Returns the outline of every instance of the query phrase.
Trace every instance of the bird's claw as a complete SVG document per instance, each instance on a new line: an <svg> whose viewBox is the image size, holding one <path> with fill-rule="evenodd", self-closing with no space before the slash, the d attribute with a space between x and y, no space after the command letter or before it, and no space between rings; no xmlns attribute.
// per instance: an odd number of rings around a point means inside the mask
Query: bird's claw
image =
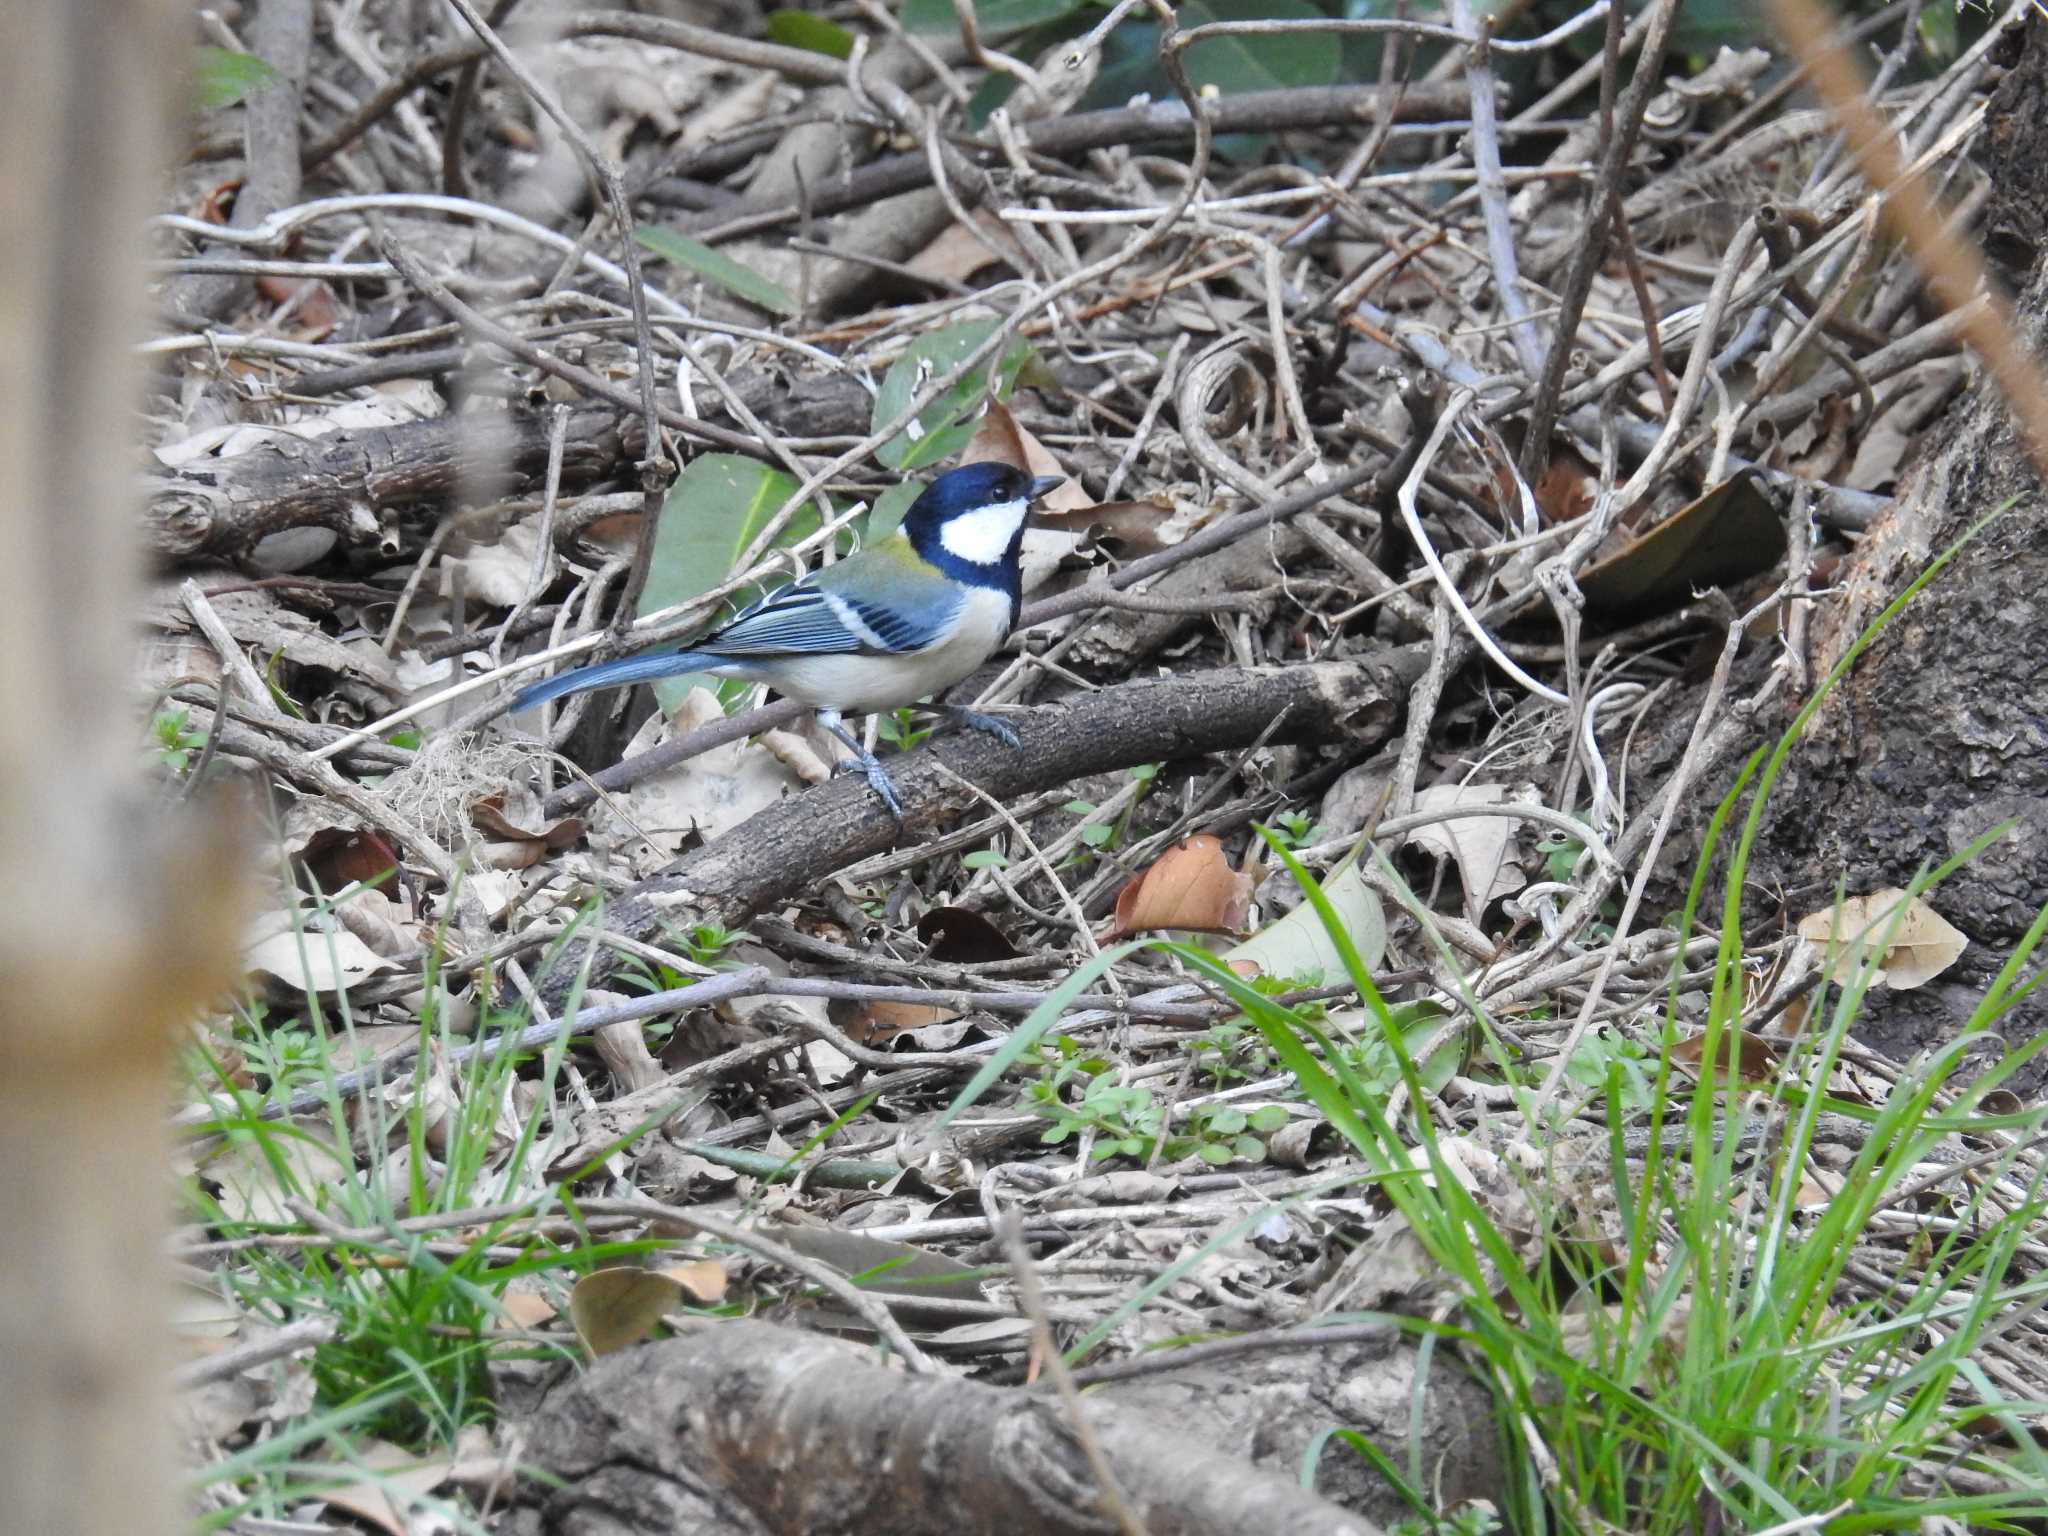
<svg viewBox="0 0 2048 1536"><path fill-rule="evenodd" d="M899 823L905 819L902 807L891 780L878 759L864 749L856 739L835 721L830 723L820 720L826 730L844 744L853 755L834 765L833 772L836 777L839 773L860 772L869 786Z"/></svg>
<svg viewBox="0 0 2048 1536"><path fill-rule="evenodd" d="M863 759L858 765L862 770L869 786L882 801L899 824L905 819L903 810L891 780L879 761L870 754L863 754Z"/></svg>
<svg viewBox="0 0 2048 1536"><path fill-rule="evenodd" d="M959 728L990 736L1013 750L1021 748L1021 740L1012 727L999 718L962 707L944 705L944 711Z"/></svg>

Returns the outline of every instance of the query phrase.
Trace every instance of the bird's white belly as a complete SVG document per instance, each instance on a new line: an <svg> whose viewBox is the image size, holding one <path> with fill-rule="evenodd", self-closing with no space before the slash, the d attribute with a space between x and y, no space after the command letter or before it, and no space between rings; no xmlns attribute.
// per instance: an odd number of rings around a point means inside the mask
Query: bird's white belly
<svg viewBox="0 0 2048 1536"><path fill-rule="evenodd" d="M865 714L896 709L946 689L979 667L1000 645L1008 633L1010 612L1008 597L998 592L977 589L967 596L958 624L945 641L919 652L886 656L830 655L778 657L743 669L735 667L732 674L761 678L785 695L816 708L835 709L848 714Z"/></svg>

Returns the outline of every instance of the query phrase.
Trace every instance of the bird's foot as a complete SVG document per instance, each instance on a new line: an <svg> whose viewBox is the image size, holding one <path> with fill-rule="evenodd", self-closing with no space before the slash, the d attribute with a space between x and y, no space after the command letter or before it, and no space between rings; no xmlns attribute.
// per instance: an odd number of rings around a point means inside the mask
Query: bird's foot
<svg viewBox="0 0 2048 1536"><path fill-rule="evenodd" d="M834 774L860 772L870 787L898 822L904 821L904 812L892 781L878 759L864 749L856 739L840 725L821 721L825 728L852 752L853 756L836 764Z"/></svg>
<svg viewBox="0 0 2048 1536"><path fill-rule="evenodd" d="M863 753L860 765L869 786L883 802L893 816L900 824L904 819L904 812L890 777L877 759L870 754Z"/></svg>
<svg viewBox="0 0 2048 1536"><path fill-rule="evenodd" d="M941 708L957 727L990 736L1013 750L1021 747L1020 738L1011 726L999 718L963 707L946 705Z"/></svg>

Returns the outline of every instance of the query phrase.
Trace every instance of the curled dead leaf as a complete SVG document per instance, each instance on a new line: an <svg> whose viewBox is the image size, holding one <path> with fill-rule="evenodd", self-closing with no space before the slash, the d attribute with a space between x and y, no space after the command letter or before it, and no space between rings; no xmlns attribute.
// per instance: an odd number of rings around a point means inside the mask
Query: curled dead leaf
<svg viewBox="0 0 2048 1536"><path fill-rule="evenodd" d="M860 1044L872 1046L884 1044L902 1035L959 1018L956 1010L937 1005L885 1000L854 1001L833 999L828 1010L831 1022L844 1033Z"/></svg>
<svg viewBox="0 0 2048 1536"><path fill-rule="evenodd" d="M1847 898L1837 907L1807 915L1797 925L1798 932L1821 952L1826 979L1838 986L1845 985L1882 944L1871 982L1904 991L1918 988L1950 968L1967 945L1967 938L1919 898L1908 899L1904 889L1889 888L1864 896Z"/></svg>
<svg viewBox="0 0 2048 1536"><path fill-rule="evenodd" d="M1754 1035L1739 1030L1735 1032L1737 1040L1737 1076L1740 1083L1751 1085L1767 1085L1776 1080L1780 1063L1778 1052L1770 1045ZM1702 1057L1706 1047L1707 1035L1703 1032L1675 1042L1671 1051L1672 1064L1696 1078L1701 1075ZM1712 1069L1717 1075L1725 1070L1728 1050L1725 1036L1717 1046Z"/></svg>
<svg viewBox="0 0 2048 1536"><path fill-rule="evenodd" d="M514 804L507 793L502 791L485 797L472 804L470 814L473 825L495 840L532 843L541 851L559 851L572 845L583 835L584 824L579 818L569 817L550 823L540 816L536 803Z"/></svg>
<svg viewBox="0 0 2048 1536"><path fill-rule="evenodd" d="M1197 834L1164 854L1147 869L1126 883L1117 898L1111 938L1160 929L1172 929L1234 934L1242 928L1248 915L1252 893L1252 878L1230 867L1219 840L1210 834Z"/></svg>
<svg viewBox="0 0 2048 1536"><path fill-rule="evenodd" d="M581 1278L571 1290L568 1313L580 1340L593 1356L602 1356L628 1347L649 1336L665 1315L683 1304L685 1286L671 1274L628 1266L599 1270Z"/></svg>
<svg viewBox="0 0 2048 1536"><path fill-rule="evenodd" d="M703 1259L661 1268L658 1273L676 1282L693 1301L700 1305L714 1305L723 1300L727 1290L728 1278L724 1265L716 1259Z"/></svg>
<svg viewBox="0 0 2048 1536"><path fill-rule="evenodd" d="M1117 543L1126 553L1139 554L1155 552L1180 542L1189 530L1170 497L1158 495L1149 498L1085 505L1069 510L1037 512L1033 517L1034 526L1063 529L1087 539Z"/></svg>
<svg viewBox="0 0 2048 1536"><path fill-rule="evenodd" d="M399 862L398 849L381 833L369 830L328 827L314 831L296 857L313 888L331 896L354 884L373 885L395 895L395 877Z"/></svg>

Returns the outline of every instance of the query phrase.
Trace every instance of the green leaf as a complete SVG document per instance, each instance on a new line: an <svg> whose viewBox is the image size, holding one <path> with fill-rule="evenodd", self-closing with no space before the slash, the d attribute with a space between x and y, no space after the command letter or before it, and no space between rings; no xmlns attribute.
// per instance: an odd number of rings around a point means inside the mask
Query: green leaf
<svg viewBox="0 0 2048 1536"><path fill-rule="evenodd" d="M1229 36L1202 41L1187 50L1184 62L1188 76L1197 89L1212 85L1222 94L1329 85L1337 80L1342 52L1331 34L1294 33L1268 36ZM1263 20L1322 20L1323 12L1307 0L1183 0L1175 15L1183 30L1212 22Z"/></svg>
<svg viewBox="0 0 2048 1536"><path fill-rule="evenodd" d="M876 456L885 466L899 471L920 468L951 457L964 447L973 430L968 418L989 394L1006 399L1020 370L1035 353L1028 342L1015 338L998 358L985 361L923 410L907 430L883 445ZM877 393L870 430L878 430L897 417L932 379L948 373L996 332L1001 322L985 320L954 323L922 336L891 365Z"/></svg>
<svg viewBox="0 0 2048 1536"><path fill-rule="evenodd" d="M1228 1146L1217 1143L1208 1143L1201 1146L1197 1155L1204 1163L1214 1166L1224 1165L1233 1160L1233 1152Z"/></svg>
<svg viewBox="0 0 2048 1536"><path fill-rule="evenodd" d="M636 230L636 240L656 255L761 308L787 316L796 316L801 310L796 299L775 282L708 245L657 225Z"/></svg>
<svg viewBox="0 0 2048 1536"><path fill-rule="evenodd" d="M689 601L727 580L740 555L799 487L789 475L741 455L714 453L697 456L672 485L665 501L648 577L637 611L642 616ZM696 684L713 685L717 681L704 673L661 679L653 685L663 708L672 711ZM783 545L796 542L820 526L815 506L807 504L791 519L780 538ZM753 593L735 594L740 603L752 600Z"/></svg>
<svg viewBox="0 0 2048 1536"><path fill-rule="evenodd" d="M963 868L976 871L987 868L1003 869L1008 867L1009 861L1006 855L995 849L978 849L963 855L961 861Z"/></svg>
<svg viewBox="0 0 2048 1536"><path fill-rule="evenodd" d="M1283 1105L1266 1105L1252 1112L1248 1118L1249 1127L1256 1132L1269 1135L1283 1128L1291 1117L1289 1112Z"/></svg>
<svg viewBox="0 0 2048 1536"><path fill-rule="evenodd" d="M1246 1135L1237 1137L1232 1143L1232 1150L1238 1159L1255 1163L1265 1161L1267 1147L1257 1137Z"/></svg>
<svg viewBox="0 0 2048 1536"><path fill-rule="evenodd" d="M1223 1109L1210 1114L1205 1121L1207 1129L1219 1135L1235 1135L1244 1131L1248 1123L1248 1118L1243 1112L1233 1109Z"/></svg>
<svg viewBox="0 0 2048 1536"><path fill-rule="evenodd" d="M1226 960L1248 959L1259 965L1264 975L1304 978L1316 974L1327 979L1341 977L1346 969L1337 945L1311 902L1304 902L1287 915L1224 954ZM1320 887L1367 969L1377 965L1385 952L1386 928L1382 903L1365 883L1357 865L1351 863Z"/></svg>
<svg viewBox="0 0 2048 1536"><path fill-rule="evenodd" d="M193 76L193 89L199 108L210 110L236 105L257 91L281 79L279 71L257 55L207 46L197 48Z"/></svg>
<svg viewBox="0 0 2048 1536"><path fill-rule="evenodd" d="M1060 20L1086 8L1086 0L977 0L974 9L978 31L985 39ZM959 34L959 21L950 0L904 0L900 21L907 30Z"/></svg>
<svg viewBox="0 0 2048 1536"><path fill-rule="evenodd" d="M872 545L897 530L910 507L926 487L924 481L907 479L891 486L874 500L864 521L863 545Z"/></svg>
<svg viewBox="0 0 2048 1536"><path fill-rule="evenodd" d="M855 36L847 29L825 19L804 11L784 8L770 11L766 19L768 36L774 43L817 53L842 60L851 56Z"/></svg>
<svg viewBox="0 0 2048 1536"><path fill-rule="evenodd" d="M1925 8L1919 15L1917 31L1927 54L1935 62L1946 63L1957 55L1959 43L1959 33L1955 11L1951 8L1937 5Z"/></svg>

